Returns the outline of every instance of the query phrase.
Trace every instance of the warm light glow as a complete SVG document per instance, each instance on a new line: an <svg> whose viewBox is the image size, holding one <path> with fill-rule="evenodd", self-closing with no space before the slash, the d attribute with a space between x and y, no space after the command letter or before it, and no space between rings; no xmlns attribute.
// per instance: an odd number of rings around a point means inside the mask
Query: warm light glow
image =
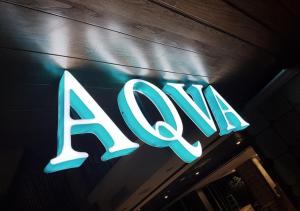
<svg viewBox="0 0 300 211"><path fill-rule="evenodd" d="M154 45L154 52L156 56L157 60L161 70L165 70L161 72L161 76L164 80L175 81L179 80L181 79L181 75L176 73L172 73L174 72L171 67L167 58L167 56L164 52L164 49L158 45Z"/></svg>
<svg viewBox="0 0 300 211"><path fill-rule="evenodd" d="M268 173L265 169L261 164L259 160L258 159L254 157L253 159L252 157L252 161L259 171L273 191L277 196L281 196L280 195L277 190L276 185L276 184Z"/></svg>
<svg viewBox="0 0 300 211"><path fill-rule="evenodd" d="M107 39L109 38L102 37L101 33L98 33L94 28L90 28L92 29L87 30L87 34L89 46L93 50L97 57L101 59L104 62L108 62L114 64L121 64L124 62L120 62L118 58L117 58L110 52L112 48L113 49L114 49L111 43L107 43ZM124 66L122 66L118 65L118 68L115 69L118 70L129 75L131 75L133 74L129 69Z"/></svg>
<svg viewBox="0 0 300 211"><path fill-rule="evenodd" d="M202 62L199 54L194 53L190 53L188 59L189 62L190 60L190 66L186 69L191 70L190 73L194 75L198 75L203 76L202 79L202 80L208 84L209 83L210 83L208 76L208 74L205 67L204 68L203 62ZM189 75L189 79L193 81L194 81L198 80L193 77L195 76Z"/></svg>
<svg viewBox="0 0 300 211"><path fill-rule="evenodd" d="M62 55L63 56L50 56L60 67L64 69L68 69L69 68L68 59L67 57L62 57L64 56L68 56L70 52L69 51L69 41L70 33L68 28L67 25L66 25L62 27L51 27L52 24L57 26L57 24L56 20L54 20L50 19L48 25L49 29L50 27L51 29L48 33L48 34L50 41L50 53Z"/></svg>
<svg viewBox="0 0 300 211"><path fill-rule="evenodd" d="M127 48L129 51L130 55L132 55L136 60L137 65L135 65L144 69L139 69L139 71L135 74L141 76L145 76L149 75L149 72L150 70L146 68L150 68L148 63L143 52L141 51L139 47L138 47L131 41L130 41L125 45L129 46Z"/></svg>

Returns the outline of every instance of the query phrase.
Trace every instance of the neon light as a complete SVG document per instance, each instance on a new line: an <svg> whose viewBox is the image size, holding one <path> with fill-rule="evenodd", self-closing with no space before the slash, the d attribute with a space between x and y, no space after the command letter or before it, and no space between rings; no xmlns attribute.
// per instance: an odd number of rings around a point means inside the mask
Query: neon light
<svg viewBox="0 0 300 211"><path fill-rule="evenodd" d="M74 150L71 145L71 135L87 133L94 133L104 146L106 151L101 158L103 160L107 160L112 158L129 154L136 149L139 145L130 141L119 129L102 109L79 83L69 72L65 71L59 85L59 99L58 116L58 131L57 135L58 139L57 156L50 161L44 170L47 173L53 172L65 169L78 167L85 161L88 156L87 152L79 152ZM74 109L80 117L81 119L77 120L70 118L70 106Z"/></svg>
<svg viewBox="0 0 300 211"><path fill-rule="evenodd" d="M144 142L152 146L161 148L165 147L169 147L185 162L191 162L200 157L202 153L202 147L199 141L192 144L182 137L183 131L183 126L182 121L174 105L167 95L170 95L173 99L202 132L208 137L215 133L217 129L209 109L209 107L220 129L220 135L224 135L234 131L242 130L249 126L212 86L208 86L203 92L203 85L192 85L185 92L183 84L167 83L162 90L150 83L143 80L135 79L128 81L118 95L118 104L123 118L134 134ZM107 151L100 157L103 161L117 157L126 155L132 152L140 146L137 143L131 142L120 130L103 110L80 84L69 72L65 71L59 83L59 92L57 146L57 156L51 160L45 168L44 172L49 173L66 169L79 167L88 158L88 153L75 151L71 145L71 135L90 133L95 134ZM153 125L150 124L142 112L136 100L135 93L139 93L147 97L156 107L163 118L163 121L158 121ZM73 108L81 119L72 119L70 115L70 108Z"/></svg>
<svg viewBox="0 0 300 211"><path fill-rule="evenodd" d="M240 116L226 101L212 86L208 86L204 91L207 100L210 106L220 130L220 135L225 135L233 131L237 131L242 130L249 126L249 123L248 123L240 117Z"/></svg>
<svg viewBox="0 0 300 211"><path fill-rule="evenodd" d="M143 80L133 79L126 83L124 87L118 95L118 103L122 116L129 127L136 136L146 143L152 146L161 148L164 147L170 147L180 158L186 162L191 162L202 155L202 150L200 142L198 141L193 145L189 144L182 136L183 130L182 122L178 113L175 107L165 93L157 87L150 83ZM150 125L140 109L138 104L134 95L135 92L145 95L156 107L165 121L157 121L154 126Z"/></svg>
<svg viewBox="0 0 300 211"><path fill-rule="evenodd" d="M193 98L193 99L183 90L184 84L167 83L162 90L165 92L176 102L187 115L205 135L208 137L215 133L217 130L215 124L203 95L202 90L203 85L193 85L188 88L187 91Z"/></svg>

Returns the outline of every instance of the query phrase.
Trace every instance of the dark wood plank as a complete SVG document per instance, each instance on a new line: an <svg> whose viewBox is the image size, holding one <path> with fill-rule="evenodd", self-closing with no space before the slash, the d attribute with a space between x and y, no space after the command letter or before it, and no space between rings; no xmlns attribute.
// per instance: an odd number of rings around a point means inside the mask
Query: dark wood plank
<svg viewBox="0 0 300 211"><path fill-rule="evenodd" d="M248 17L225 2L221 0L206 0L202 1L194 0L152 0L158 3L186 16L198 21L205 23L211 26L233 35L241 39L249 42L257 46L275 51L279 51L283 47L279 41L279 37L271 31L266 28L252 19Z"/></svg>
<svg viewBox="0 0 300 211"><path fill-rule="evenodd" d="M8 0L10 2L38 10L90 24L105 28L111 30L129 35L142 39L160 43L196 52L213 52L212 47L217 47L219 52L226 52L235 56L234 52L239 49L241 55L247 54L248 46L232 37L225 35L221 32L213 29L202 24L196 23L188 18L182 16L160 6L146 0L136 1L115 0L107 1L96 1L90 0L86 1L74 0L67 1L63 0L55 0L51 1L47 0L36 1L32 0Z"/></svg>
<svg viewBox="0 0 300 211"><path fill-rule="evenodd" d="M152 43L137 39L118 33L59 17L12 5L1 3L1 17L2 21L1 28L1 39L0 43L2 47L18 48L55 55L66 56L107 63L140 68L140 73L146 75L149 71L145 70L144 73L141 69L147 69L164 70L174 72L188 73L188 71L194 71L193 74L206 76L209 74L204 72L200 73L195 66L191 66L190 58L195 57L194 60L200 60L200 55L187 51ZM208 55L204 61L207 65L205 69L214 69L218 58ZM63 68L70 68L64 59L57 61ZM131 74L124 69L124 72ZM167 67L164 63L162 62L167 62ZM16 15L11 16L12 12Z"/></svg>
<svg viewBox="0 0 300 211"><path fill-rule="evenodd" d="M247 54L248 46L229 36L224 35L223 33L212 29L204 25L196 23L187 18L152 3L144 0L136 2L128 1L95 1L84 2L75 0L69 1L53 1L49 2L44 0L38 2L31 0L10 0L21 5L65 17L102 27L137 37L143 39L193 51L202 53L203 51L211 53L215 51L210 47L217 47L219 52L227 52L233 57L237 56L234 52L239 51L240 56Z"/></svg>
<svg viewBox="0 0 300 211"><path fill-rule="evenodd" d="M279 0L289 11L292 15L298 19L299 22L300 19L300 1L298 0Z"/></svg>
<svg viewBox="0 0 300 211"><path fill-rule="evenodd" d="M226 0L235 6L239 9L255 19L260 21L267 26L273 30L278 32L282 34L289 34L295 25L296 23L294 22L293 18L288 12L278 1L270 0L262 0L264 1L256 0L245 0L241 1L237 0Z"/></svg>
<svg viewBox="0 0 300 211"><path fill-rule="evenodd" d="M286 42L295 47L296 44L299 48L299 38L300 33L299 27L299 21L297 21L279 1L269 0L263 0L265 1L257 0L245 0L241 1L237 0L226 0L229 2L240 10L246 14L264 25L273 31L283 36Z"/></svg>
<svg viewBox="0 0 300 211"><path fill-rule="evenodd" d="M188 81L200 82L204 80L214 81L218 78L217 76L209 77L205 77L198 75L188 75L185 73L181 73L160 71L150 70L124 66L115 64L110 64L73 58L49 55L41 53L6 49L0 49L0 53L1 57L0 64L3 70L1 80L3 81L2 85L8 90L15 86L31 86L46 85L57 86L64 69L59 63L63 61L70 67L66 68L77 78L84 87L108 89L115 89L119 90L129 79L142 77L145 80L151 81L157 84L161 84L167 81L179 81L183 82Z"/></svg>
<svg viewBox="0 0 300 211"><path fill-rule="evenodd" d="M230 39L224 34L218 39L211 37L214 41L215 47L203 47L203 51L196 53L156 43L150 42L112 31L64 18L30 9L2 2L0 3L1 13L0 43L1 47L16 48L50 54L49 56L57 55L62 57L56 61L62 68L74 68L73 64L67 64L67 59L64 57L69 57L101 62L130 67L134 67L144 69L136 75L147 76L152 70L159 71L165 71L192 75L221 77L225 74L234 74L251 59L253 61L252 55L255 55L256 62L252 64L253 69L262 64L272 62L273 58L267 54L255 48L236 40ZM230 43L225 40L230 40L231 47L223 48ZM200 31L203 36L206 33Z"/></svg>

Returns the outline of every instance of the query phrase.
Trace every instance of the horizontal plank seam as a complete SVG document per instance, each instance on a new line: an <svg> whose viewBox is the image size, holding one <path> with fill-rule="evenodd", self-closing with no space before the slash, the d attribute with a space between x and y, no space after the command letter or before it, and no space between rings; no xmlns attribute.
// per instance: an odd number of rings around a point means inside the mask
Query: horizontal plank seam
<svg viewBox="0 0 300 211"><path fill-rule="evenodd" d="M97 60L90 59L78 57L70 56L63 55L50 53L46 52L37 51L25 49L8 47L4 46L0 46L0 49L6 49L10 50L27 52L40 54L44 54L46 55L62 57L67 58L81 60L100 63L113 65L125 67L129 67L131 68L149 70L159 72L164 72L182 75L196 76L208 78L211 78L215 76L221 76L217 74L215 74L212 76L207 76L196 74L187 73L177 72L172 71L162 70L151 68L140 67L129 65L120 64L116 63L108 62Z"/></svg>
<svg viewBox="0 0 300 211"><path fill-rule="evenodd" d="M106 30L124 35L138 39L148 42L149 42L181 50L198 54L200 52L182 48L172 45L143 38L133 35L129 34L119 31L111 29L95 24L83 21L65 16L54 13L49 12L39 9L35 8L25 5L17 3L4 0L0 0L2 2L29 9L46 14L55 16L66 19L85 24ZM256 48L260 49L274 57L274 56L273 52L269 51L266 49L256 45L248 41L242 39L221 29L218 28L206 23L190 17L190 16L185 15L180 13L175 10L175 11L167 6L164 6L159 3L152 0L149 0L149 2L162 6L167 9L174 11L172 12L176 12L179 14L196 22L206 26L222 33L233 38L243 42Z"/></svg>
<svg viewBox="0 0 300 211"><path fill-rule="evenodd" d="M256 18L249 13L247 12L243 9L233 3L232 3L227 0L223 0L223 2L224 2L230 6L231 7L237 10L241 13L253 20L264 27L268 30L273 33L277 33L277 36L281 37L282 38L283 38L282 34L278 31L273 29L269 26L260 20L261 19Z"/></svg>
<svg viewBox="0 0 300 211"><path fill-rule="evenodd" d="M238 40L251 46L259 49L265 52L273 57L276 57L276 55L271 51L267 49L257 45L247 40L241 38L235 35L217 27L210 24L206 22L201 20L198 18L188 14L181 10L175 7L164 2L159 1L155 0L147 0L155 4L159 5L184 17L188 18L193 21L201 24L227 35Z"/></svg>
<svg viewBox="0 0 300 211"><path fill-rule="evenodd" d="M123 32L108 28L95 24L83 21L65 16L54 13L49 12L35 8L21 4L4 0L0 0L0 1L5 3L10 4L28 9L43 13L50 15L51 15L66 19L80 23L89 25L95 27L99 28L113 32L131 37L148 42L170 47L185 51L191 52L197 54L199 54L199 52L187 49L182 48L172 45L147 39L143 38L130 34L128 34Z"/></svg>

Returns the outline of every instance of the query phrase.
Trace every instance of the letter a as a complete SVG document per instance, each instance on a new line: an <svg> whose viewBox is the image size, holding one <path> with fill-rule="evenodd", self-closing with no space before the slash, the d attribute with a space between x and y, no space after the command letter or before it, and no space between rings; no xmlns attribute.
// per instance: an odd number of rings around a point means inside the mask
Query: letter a
<svg viewBox="0 0 300 211"><path fill-rule="evenodd" d="M237 131L242 130L249 126L249 123L248 123L240 117L240 116L226 101L212 86L208 86L204 91L207 100L210 106L218 125L220 129L220 135L225 135L231 132L232 131Z"/></svg>
<svg viewBox="0 0 300 211"><path fill-rule="evenodd" d="M75 151L71 145L71 135L89 133L94 133L104 146L106 151L101 158L103 160L107 160L116 157L127 155L139 147L139 145L130 141L120 130L103 110L80 84L69 72L65 71L60 81L59 87L58 108L58 128L57 137L58 141L57 152L57 156L51 160L45 168L44 172L49 173L66 169L79 167L84 162L88 156L88 153ZM73 119L70 115L70 110L71 106L74 109L81 119Z"/></svg>

